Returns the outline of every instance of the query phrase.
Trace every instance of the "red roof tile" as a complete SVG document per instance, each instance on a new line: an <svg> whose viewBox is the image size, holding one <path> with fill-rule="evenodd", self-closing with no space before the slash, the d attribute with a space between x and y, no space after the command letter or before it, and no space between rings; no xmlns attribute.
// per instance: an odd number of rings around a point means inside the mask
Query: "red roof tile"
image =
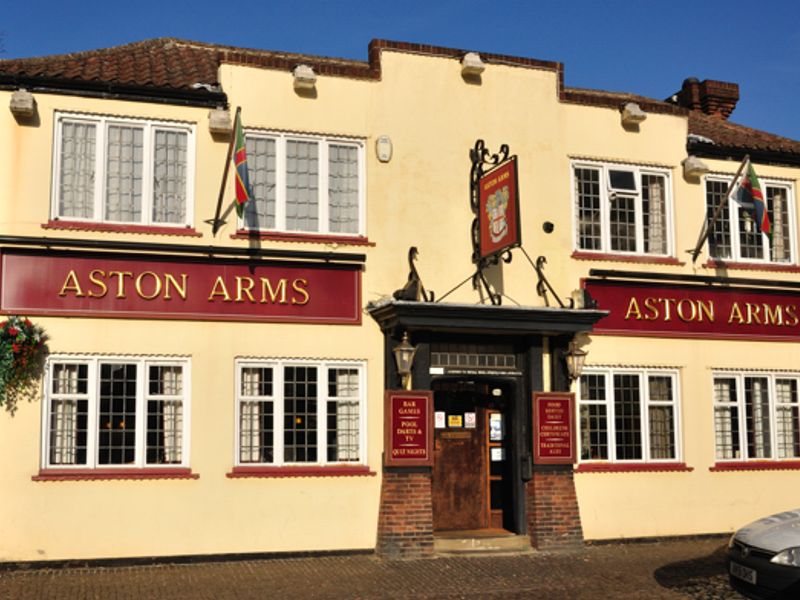
<svg viewBox="0 0 800 600"><path fill-rule="evenodd" d="M194 82L216 84L220 53L216 47L191 43L169 38L159 38L110 48L43 57L0 60L0 73L7 75L64 80L111 83L125 85L181 89L191 89Z"/></svg>
<svg viewBox="0 0 800 600"><path fill-rule="evenodd" d="M728 148L735 148L743 150L758 150L796 154L800 155L800 141L794 140L741 125L696 111L689 111L689 133L710 139L716 145Z"/></svg>

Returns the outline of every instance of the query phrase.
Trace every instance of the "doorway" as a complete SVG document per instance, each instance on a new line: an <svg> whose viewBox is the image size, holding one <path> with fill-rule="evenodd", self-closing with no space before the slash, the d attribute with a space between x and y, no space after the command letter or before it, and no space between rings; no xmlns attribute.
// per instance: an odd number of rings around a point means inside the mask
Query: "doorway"
<svg viewBox="0 0 800 600"><path fill-rule="evenodd" d="M507 381L488 378L481 380L440 380L432 382L436 425L434 433L434 464L432 478L433 531L514 530L510 452L512 447L510 418L515 386Z"/></svg>

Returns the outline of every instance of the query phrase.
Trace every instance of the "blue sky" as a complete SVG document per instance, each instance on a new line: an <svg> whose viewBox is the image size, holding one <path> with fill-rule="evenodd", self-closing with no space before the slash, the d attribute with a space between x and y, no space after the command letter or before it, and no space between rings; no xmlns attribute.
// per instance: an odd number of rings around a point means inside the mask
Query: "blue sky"
<svg viewBox="0 0 800 600"><path fill-rule="evenodd" d="M207 0L131 0L127 2L88 0L73 2L43 0L14 4L14 10L5 10L0 25L4 50L0 57L9 58L64 53L111 46L154 37L169 36L220 44L366 60L369 40L381 38L559 61L565 63L565 82L570 86L629 92L664 99L679 89L684 78L691 76L739 83L740 101L730 120L800 141L800 3L796 0L763 0L759 3L736 0L670 0L546 0L479 2L472 0L326 0L212 2Z"/></svg>

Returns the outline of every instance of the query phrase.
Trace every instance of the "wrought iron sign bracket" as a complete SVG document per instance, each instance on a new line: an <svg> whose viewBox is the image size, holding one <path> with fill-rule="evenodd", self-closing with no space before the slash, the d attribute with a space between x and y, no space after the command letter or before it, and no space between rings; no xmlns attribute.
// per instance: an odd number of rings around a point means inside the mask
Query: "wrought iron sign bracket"
<svg viewBox="0 0 800 600"><path fill-rule="evenodd" d="M410 246L408 253L408 260L409 272L406 284L401 288L397 290L393 293L393 297L398 300L413 301L417 302L421 301L428 302L434 302L434 292L426 290L424 286L414 263L418 256L418 249L414 246Z"/></svg>
<svg viewBox="0 0 800 600"><path fill-rule="evenodd" d="M570 303L566 306L550 283L544 273L544 265L548 262L545 256L538 256L535 263L531 261L533 267L536 272L538 279L536 286L537 294L545 300L545 304L550 304L547 300L547 293L550 292L558 303L560 308L574 308L574 301L571 297L568 301Z"/></svg>
<svg viewBox="0 0 800 600"><path fill-rule="evenodd" d="M471 225L472 261L476 266L476 271L472 278L473 288L477 290L482 286L493 305L500 305L502 301L501 293L496 293L488 281L484 272L489 267L499 264L501 260L509 264L512 259L511 249L521 244L519 237L519 222L517 214L514 225L516 230L515 243L490 254L486 253L481 244L481 179L490 171L503 164L516 159L516 156L510 156L508 144L502 144L498 153L492 153L486 148L485 143L482 139L478 139L470 152L471 167L470 176L470 206L475 216ZM514 170L514 192L517 188L516 170ZM514 200L514 211L518 210L516 194ZM505 211L502 218L505 219Z"/></svg>

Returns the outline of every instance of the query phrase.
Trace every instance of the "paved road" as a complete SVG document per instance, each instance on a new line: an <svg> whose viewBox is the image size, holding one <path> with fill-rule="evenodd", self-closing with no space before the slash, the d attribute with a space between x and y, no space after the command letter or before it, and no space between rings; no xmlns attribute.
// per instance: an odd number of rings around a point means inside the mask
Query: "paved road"
<svg viewBox="0 0 800 600"><path fill-rule="evenodd" d="M714 539L595 545L568 552L542 552L519 556L493 557L443 557L425 560L387 562L368 555L280 559L107 568L82 568L0 571L0 600L191 600L306 599L455 599L459 598L575 600L580 599L671 599L738 600L742 597L729 590L724 563L724 540Z"/></svg>

